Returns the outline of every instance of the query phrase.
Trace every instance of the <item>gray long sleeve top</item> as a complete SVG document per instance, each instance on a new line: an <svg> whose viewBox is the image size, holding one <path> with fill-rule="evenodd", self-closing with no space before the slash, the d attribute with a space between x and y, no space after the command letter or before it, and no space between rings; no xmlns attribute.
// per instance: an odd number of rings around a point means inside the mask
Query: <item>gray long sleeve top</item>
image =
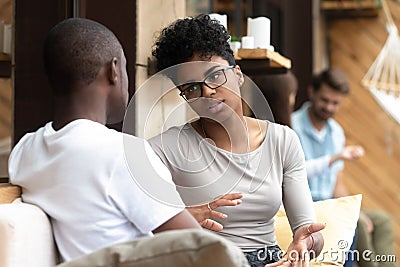
<svg viewBox="0 0 400 267"><path fill-rule="evenodd" d="M245 154L235 154L216 147L197 133L190 124L171 128L165 132L149 140L152 147L171 172L174 181L180 194L186 205L192 205L207 202L221 195L231 192L239 192L244 194L242 204L234 207L221 207L217 209L228 215L227 219L219 221L225 228L219 233L235 243L245 251L250 251L267 246L276 245L276 238L274 232L274 217L283 202L285 209L293 232L300 226L314 222L315 218L310 191L307 182L304 156L297 135L288 127L269 122L260 122L268 124L266 135L261 145L255 150Z"/></svg>

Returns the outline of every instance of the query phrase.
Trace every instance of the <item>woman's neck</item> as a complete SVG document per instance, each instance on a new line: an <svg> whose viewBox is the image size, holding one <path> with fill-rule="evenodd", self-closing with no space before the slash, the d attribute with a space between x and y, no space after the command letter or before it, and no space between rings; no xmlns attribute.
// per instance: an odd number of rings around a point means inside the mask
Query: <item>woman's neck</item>
<svg viewBox="0 0 400 267"><path fill-rule="evenodd" d="M210 139L217 147L233 153L242 154L250 152L256 149L261 143L259 138L262 131L258 124L254 128L254 123L252 119L242 116L227 120L221 123L208 119L202 118L193 123L192 124L195 129L202 137ZM251 126L247 124L250 122Z"/></svg>

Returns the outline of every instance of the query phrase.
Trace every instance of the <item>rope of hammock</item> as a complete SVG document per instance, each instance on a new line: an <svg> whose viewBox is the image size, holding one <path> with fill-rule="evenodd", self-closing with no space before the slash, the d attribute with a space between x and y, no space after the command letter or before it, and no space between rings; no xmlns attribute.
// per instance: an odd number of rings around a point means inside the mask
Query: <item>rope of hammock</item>
<svg viewBox="0 0 400 267"><path fill-rule="evenodd" d="M376 89L400 98L400 40L397 28L391 15L386 0L381 0L384 13L387 21L386 26L388 33L388 37L383 48L361 81L363 85L369 88L376 88Z"/></svg>

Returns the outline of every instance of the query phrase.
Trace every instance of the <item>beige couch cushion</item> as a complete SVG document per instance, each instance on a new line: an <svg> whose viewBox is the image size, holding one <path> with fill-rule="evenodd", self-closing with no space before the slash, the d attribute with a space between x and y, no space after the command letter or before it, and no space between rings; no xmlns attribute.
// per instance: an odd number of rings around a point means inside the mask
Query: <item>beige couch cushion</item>
<svg viewBox="0 0 400 267"><path fill-rule="evenodd" d="M49 219L43 211L37 207L33 205L21 202L20 197L10 204L0 204L0 266L5 267L20 267L24 266L37 267L50 267L56 264L56 251Z"/></svg>
<svg viewBox="0 0 400 267"><path fill-rule="evenodd" d="M314 202L314 206L317 222L326 223L326 227L321 232L324 238L324 247L318 258L310 262L310 267L315 266L342 266L344 261L345 256L344 253L349 249L353 239L359 216L362 197L361 195L354 195L340 198ZM275 218L276 234L278 243L283 250L287 249L292 239L291 232L285 212L283 208L281 208Z"/></svg>
<svg viewBox="0 0 400 267"><path fill-rule="evenodd" d="M229 267L249 266L247 261L241 250L232 243L217 235L204 230L173 230L158 234L153 237L146 237L137 240L116 245L103 249L69 262L57 266L60 267L77 267L86 266L107 267L115 266L122 267L156 267L166 266L181 267L204 267L208 266Z"/></svg>

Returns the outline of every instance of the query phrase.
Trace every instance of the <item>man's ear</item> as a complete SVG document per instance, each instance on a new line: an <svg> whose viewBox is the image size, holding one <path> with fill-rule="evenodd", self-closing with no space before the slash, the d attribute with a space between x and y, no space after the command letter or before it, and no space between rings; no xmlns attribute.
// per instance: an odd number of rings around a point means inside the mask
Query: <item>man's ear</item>
<svg viewBox="0 0 400 267"><path fill-rule="evenodd" d="M109 73L108 77L111 84L115 84L118 80L118 76L117 65L118 61L116 57L113 57L112 61L111 61L108 73Z"/></svg>
<svg viewBox="0 0 400 267"><path fill-rule="evenodd" d="M239 88L240 86L241 88L244 82L244 76L239 65L237 65L235 66L236 74L238 77Z"/></svg>

